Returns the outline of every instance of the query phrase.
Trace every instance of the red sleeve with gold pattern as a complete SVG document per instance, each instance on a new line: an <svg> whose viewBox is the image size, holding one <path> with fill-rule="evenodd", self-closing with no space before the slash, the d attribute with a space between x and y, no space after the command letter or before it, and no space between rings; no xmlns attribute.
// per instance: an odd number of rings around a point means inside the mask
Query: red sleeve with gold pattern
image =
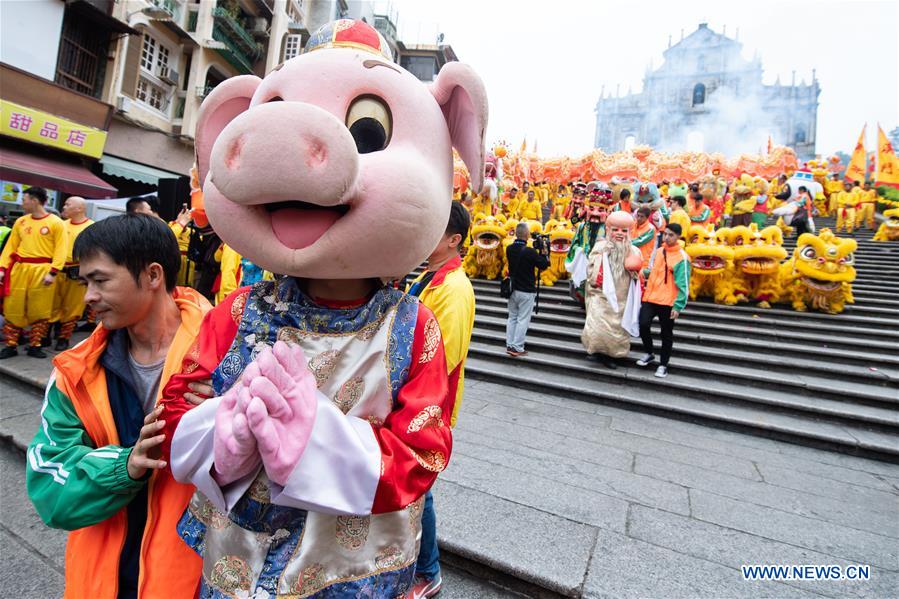
<svg viewBox="0 0 899 599"><path fill-rule="evenodd" d="M419 303L418 316L414 332L410 368L407 381L400 390L393 410L382 425L373 424L373 431L381 450L381 474L371 513L385 513L402 509L419 498L432 486L438 474L448 463L452 446L450 422L454 399L449 396L446 365L440 329L431 310Z"/></svg>
<svg viewBox="0 0 899 599"><path fill-rule="evenodd" d="M160 418L166 422L163 432L167 435L162 447L163 459L168 459L171 440L183 414L195 406L184 400L184 394L191 391L187 386L193 382L208 380L229 349L237 332L250 287L244 287L236 290L206 314L197 337L185 356L180 373L172 376L163 391L160 403L165 407Z"/></svg>

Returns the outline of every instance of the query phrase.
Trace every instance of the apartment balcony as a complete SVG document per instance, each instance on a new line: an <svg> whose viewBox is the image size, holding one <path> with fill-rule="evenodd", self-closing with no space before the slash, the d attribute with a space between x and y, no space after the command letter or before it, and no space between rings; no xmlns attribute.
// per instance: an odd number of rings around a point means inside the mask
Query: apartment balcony
<svg viewBox="0 0 899 599"><path fill-rule="evenodd" d="M384 36L387 41L395 45L397 38L397 31L395 25L389 16L376 14L374 17L374 28Z"/></svg>
<svg viewBox="0 0 899 599"><path fill-rule="evenodd" d="M191 28L190 20L196 18L196 12L191 10L184 0L148 0L158 9L159 15L158 21L176 35L177 35L182 42L193 42L190 32L195 30ZM198 7L195 3L194 8Z"/></svg>
<svg viewBox="0 0 899 599"><path fill-rule="evenodd" d="M213 30L213 39L224 44L225 48L219 50L223 57L236 69L242 73L247 74L252 73L254 64L261 55L260 46L251 34L246 29L242 23L222 7L216 7L213 12L214 21Z"/></svg>

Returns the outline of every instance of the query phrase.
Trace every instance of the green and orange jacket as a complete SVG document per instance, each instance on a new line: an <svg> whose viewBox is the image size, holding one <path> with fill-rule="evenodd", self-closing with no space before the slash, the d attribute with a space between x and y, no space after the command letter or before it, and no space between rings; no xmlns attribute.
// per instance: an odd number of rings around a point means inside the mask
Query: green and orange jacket
<svg viewBox="0 0 899 599"><path fill-rule="evenodd" d="M169 469L157 471L140 480L131 479L126 468L132 447L119 440L124 426L133 437L135 425L139 431L143 411L140 406L123 405L123 397L133 403L137 398L122 387L123 379L108 369L112 346L127 359L126 331L110 331L100 326L84 342L54 358L54 367L41 412L41 425L27 451L26 481L28 494L42 520L49 526L71 531L68 537L65 561L65 598L115 599L119 596L120 564L137 563L137 595L140 599L195 597L202 568L201 558L179 539L175 528L192 494L193 487L175 482ZM181 322L167 354L159 387L161 391L171 375L179 372L184 357L198 333L202 319L211 306L198 292L187 288L175 288L174 297L181 313ZM141 535L135 538L128 529L136 523L144 526ZM140 549L127 556L129 543ZM129 422L123 425L123 410ZM130 505L141 500L147 505Z"/></svg>
<svg viewBox="0 0 899 599"><path fill-rule="evenodd" d="M691 266L690 259L679 243L673 247L662 246L654 251L649 268L643 270L647 278L642 297L642 301L665 306L671 306L673 310L680 312L685 308L689 294Z"/></svg>

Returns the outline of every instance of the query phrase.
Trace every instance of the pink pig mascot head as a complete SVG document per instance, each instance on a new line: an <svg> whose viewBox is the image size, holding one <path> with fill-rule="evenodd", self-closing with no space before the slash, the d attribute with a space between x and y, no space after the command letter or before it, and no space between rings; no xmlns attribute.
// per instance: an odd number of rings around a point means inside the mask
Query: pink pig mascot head
<svg viewBox="0 0 899 599"><path fill-rule="evenodd" d="M240 75L217 86L202 104L196 136L197 162L209 220L221 238L239 253L267 270L293 276L318 279L392 278L404 275L427 258L445 229L451 203L453 168L451 148L455 147L473 175L472 189L481 189L484 170L487 97L481 80L468 66L455 62L446 64L429 86L392 62L385 40L369 24L343 19L322 27L310 40L305 53L280 65L263 79Z"/></svg>

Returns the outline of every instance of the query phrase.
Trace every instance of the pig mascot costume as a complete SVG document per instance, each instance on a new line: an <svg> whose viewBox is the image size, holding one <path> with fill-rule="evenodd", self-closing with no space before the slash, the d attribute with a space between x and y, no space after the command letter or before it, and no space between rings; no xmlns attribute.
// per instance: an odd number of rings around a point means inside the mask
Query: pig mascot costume
<svg viewBox="0 0 899 599"><path fill-rule="evenodd" d="M474 177L473 189L481 189L488 102L482 82L469 67L455 62L446 64L429 86L392 62L385 40L364 22L341 20L322 27L310 39L304 54L281 65L264 78L241 76L222 82L204 101L196 131L197 160L209 221L225 242L257 265L282 276L235 291L208 315L181 371L164 390L164 420L174 477L195 485L198 490L178 525L179 535L205 559L199 597L398 597L411 586L420 535L421 498L448 463L452 442L449 423L455 394L447 375L440 329L431 312L414 298L381 283L404 275L428 257L446 228L451 202L453 168L452 147L456 148ZM216 396L193 408L182 399L189 383L212 377Z"/></svg>

